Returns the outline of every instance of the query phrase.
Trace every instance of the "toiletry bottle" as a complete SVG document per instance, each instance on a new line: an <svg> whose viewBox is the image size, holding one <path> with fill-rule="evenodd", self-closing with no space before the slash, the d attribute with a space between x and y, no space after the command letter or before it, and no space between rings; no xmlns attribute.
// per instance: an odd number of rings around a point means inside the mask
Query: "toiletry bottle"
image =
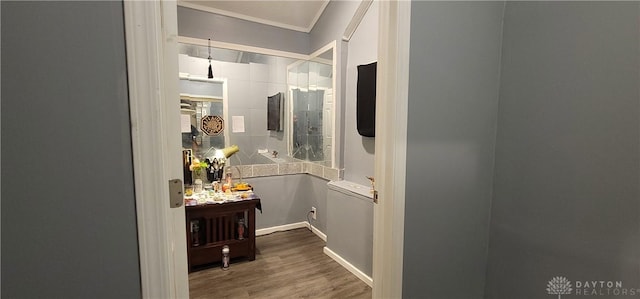
<svg viewBox="0 0 640 299"><path fill-rule="evenodd" d="M240 218L238 222L238 229L237 227L238 234L238 238L239 240L243 240L245 236L245 230L244 219L242 218Z"/></svg>
<svg viewBox="0 0 640 299"><path fill-rule="evenodd" d="M197 193L201 193L203 190L203 183L201 179L196 179L194 183L194 192Z"/></svg>
<svg viewBox="0 0 640 299"><path fill-rule="evenodd" d="M200 244L199 222L198 220L191 220L190 225L191 223L191 232L192 242L192 246L199 246Z"/></svg>
<svg viewBox="0 0 640 299"><path fill-rule="evenodd" d="M230 256L230 250L228 245L224 245L222 249L222 269L224 270L228 270L229 266Z"/></svg>
<svg viewBox="0 0 640 299"><path fill-rule="evenodd" d="M226 174L226 180L222 187L222 191L225 192L228 190L230 190L232 187L232 182L231 178L232 174L230 172Z"/></svg>

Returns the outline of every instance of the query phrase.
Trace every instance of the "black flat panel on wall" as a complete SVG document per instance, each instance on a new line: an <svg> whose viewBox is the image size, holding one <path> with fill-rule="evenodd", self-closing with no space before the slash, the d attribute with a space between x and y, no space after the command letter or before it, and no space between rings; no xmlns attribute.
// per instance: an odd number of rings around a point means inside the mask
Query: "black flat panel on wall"
<svg viewBox="0 0 640 299"><path fill-rule="evenodd" d="M283 93L279 92L279 93L268 97L267 124L267 129L271 131L283 131L283 111L284 107L283 102L283 97L284 97Z"/></svg>
<svg viewBox="0 0 640 299"><path fill-rule="evenodd" d="M357 129L359 134L366 137L375 137L375 121L376 99L376 82L377 62L365 65L360 65L357 67L358 71L357 92L357 110L356 114L357 122Z"/></svg>

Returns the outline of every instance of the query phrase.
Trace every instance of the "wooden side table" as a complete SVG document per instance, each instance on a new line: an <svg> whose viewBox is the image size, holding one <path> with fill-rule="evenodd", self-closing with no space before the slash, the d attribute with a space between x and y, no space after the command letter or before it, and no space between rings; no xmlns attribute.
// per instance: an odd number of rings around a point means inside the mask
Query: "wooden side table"
<svg viewBox="0 0 640 299"><path fill-rule="evenodd" d="M222 248L226 245L230 247L230 258L247 257L250 261L255 260L255 211L256 207L260 208L260 198L256 198L218 204L208 204L185 207L186 221L189 272L220 262L222 258Z"/></svg>

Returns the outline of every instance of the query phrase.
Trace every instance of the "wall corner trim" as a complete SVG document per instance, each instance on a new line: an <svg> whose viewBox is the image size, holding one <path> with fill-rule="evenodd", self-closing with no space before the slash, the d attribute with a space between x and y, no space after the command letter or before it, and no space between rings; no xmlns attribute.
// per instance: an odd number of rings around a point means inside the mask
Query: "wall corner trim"
<svg viewBox="0 0 640 299"><path fill-rule="evenodd" d="M314 226L312 225L310 225L312 232L315 234L326 243L327 241L327 235L325 234ZM304 223L308 224L307 222Z"/></svg>
<svg viewBox="0 0 640 299"><path fill-rule="evenodd" d="M343 41L349 41L361 22L369 8L373 2L373 0L362 0L359 6L356 10L351 20L347 26L344 33L342 37Z"/></svg>

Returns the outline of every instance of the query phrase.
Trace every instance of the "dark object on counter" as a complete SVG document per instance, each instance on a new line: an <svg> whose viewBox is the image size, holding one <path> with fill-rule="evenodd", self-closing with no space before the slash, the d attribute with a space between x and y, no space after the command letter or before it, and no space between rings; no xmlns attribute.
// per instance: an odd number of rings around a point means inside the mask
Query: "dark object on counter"
<svg viewBox="0 0 640 299"><path fill-rule="evenodd" d="M214 157L213 161L209 160L210 159L205 159L205 161L207 165L206 172L208 181L211 182L217 181L216 176L217 178L217 171L214 166L213 163L217 163L217 161Z"/></svg>
<svg viewBox="0 0 640 299"><path fill-rule="evenodd" d="M219 162L217 158L215 158L212 160L206 159L205 161L208 165L206 169L207 177L208 181L210 182L219 181L222 179L222 175L224 170L224 168L220 166Z"/></svg>
<svg viewBox="0 0 640 299"><path fill-rule="evenodd" d="M375 137L375 122L376 100L376 86L377 66L377 62L365 65L359 65L357 68L358 72L357 91L357 130L360 135L366 137Z"/></svg>
<svg viewBox="0 0 640 299"><path fill-rule="evenodd" d="M191 155L192 150L183 150L183 174L184 184L187 185L192 185L193 183L192 173L190 169L191 162L192 153Z"/></svg>

